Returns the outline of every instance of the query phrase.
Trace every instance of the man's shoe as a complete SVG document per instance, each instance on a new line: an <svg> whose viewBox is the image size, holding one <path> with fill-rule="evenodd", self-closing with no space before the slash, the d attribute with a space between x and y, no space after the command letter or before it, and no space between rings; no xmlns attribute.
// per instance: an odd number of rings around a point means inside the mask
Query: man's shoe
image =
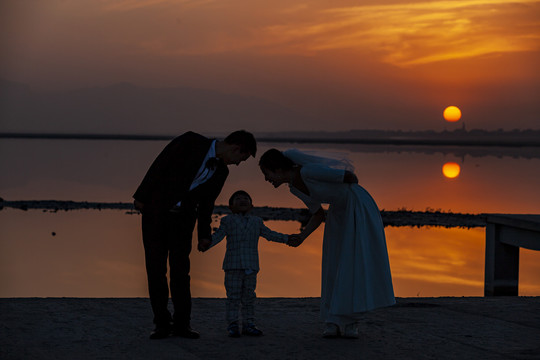
<svg viewBox="0 0 540 360"><path fill-rule="evenodd" d="M181 328L175 327L174 326L172 333L173 336L177 336L192 339L196 339L200 338L200 334L189 326Z"/></svg>
<svg viewBox="0 0 540 360"><path fill-rule="evenodd" d="M150 335L150 339L161 339L168 338L171 334L171 327L169 326L157 326L152 332Z"/></svg>
<svg viewBox="0 0 540 360"><path fill-rule="evenodd" d="M231 323L227 328L228 336L230 337L237 338L241 336L240 334L239 327L237 323Z"/></svg>
<svg viewBox="0 0 540 360"><path fill-rule="evenodd" d="M263 334L263 332L254 325L252 324L247 325L243 326L242 333L243 335L254 336L262 336Z"/></svg>
<svg viewBox="0 0 540 360"><path fill-rule="evenodd" d="M334 338L339 337L340 333L340 331L339 326L333 323L326 323L325 328L323 332L323 338Z"/></svg>

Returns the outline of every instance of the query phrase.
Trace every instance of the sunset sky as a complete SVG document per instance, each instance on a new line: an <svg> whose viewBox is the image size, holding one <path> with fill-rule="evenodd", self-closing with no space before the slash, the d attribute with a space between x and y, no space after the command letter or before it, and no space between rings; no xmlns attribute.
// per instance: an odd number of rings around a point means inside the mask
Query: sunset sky
<svg viewBox="0 0 540 360"><path fill-rule="evenodd" d="M407 130L504 129L540 129L540 0L459 0L437 1L413 0L0 0L0 132L62 133L151 134L174 136L189 130L218 136L242 128L255 133L305 131L345 131L353 129ZM146 296L146 287L139 217L99 211L46 213L5 210L0 214L2 276L0 296ZM297 145L304 150L341 150L349 154L356 167L360 183L373 195L381 209L439 210L466 213L539 213L539 148L468 149L360 146L333 144ZM46 139L1 139L0 168L9 170L9 176L0 177L0 195L5 199L52 199L81 201L128 202L151 163L166 141L61 141ZM386 228L396 295L401 296L477 296L483 293L484 229ZM319 296L322 226L299 252L270 243L261 246L265 271L259 288L261 296ZM257 168L258 157L274 144L262 142L256 158L233 168L217 204L225 204L232 191L243 189L254 195L256 206L295 207L305 206L283 187L274 191ZM221 263L224 246L205 255L193 252L193 296L223 296ZM539 252L521 252L520 294L539 296ZM443 112L450 105L458 106L462 116L455 122L444 121ZM273 229L296 233L298 223L272 222ZM452 164L453 174L442 175L445 164ZM29 264L26 249L35 249Z"/></svg>
<svg viewBox="0 0 540 360"><path fill-rule="evenodd" d="M461 127L461 123L451 124L444 122L442 112L447 105L459 105L467 128L502 129L540 129L540 0L504 0L438 1L406 0L260 1L236 0L3 0L0 5L0 46L1 52L0 79L28 85L35 92L63 91L91 87L104 87L123 82L146 88L180 87L202 89L268 101L298 115L292 130L402 129L406 130L429 129L439 130ZM260 124L253 123L252 130L269 130ZM285 121L275 130L289 130ZM200 131L210 130L201 125Z"/></svg>

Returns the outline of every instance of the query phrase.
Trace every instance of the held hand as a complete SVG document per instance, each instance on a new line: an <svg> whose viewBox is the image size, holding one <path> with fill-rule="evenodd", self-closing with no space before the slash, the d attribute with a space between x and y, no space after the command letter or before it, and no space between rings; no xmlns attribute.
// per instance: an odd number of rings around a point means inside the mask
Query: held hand
<svg viewBox="0 0 540 360"><path fill-rule="evenodd" d="M198 244L198 249L200 252L204 252L209 249L211 244L211 240L204 238L203 239L199 239Z"/></svg>
<svg viewBox="0 0 540 360"><path fill-rule="evenodd" d="M292 247L297 247L303 243L304 239L300 234L291 234L293 235L289 235L287 245L288 245Z"/></svg>
<svg viewBox="0 0 540 360"><path fill-rule="evenodd" d="M344 175L344 179L343 182L345 183L354 184L358 184L358 180L357 176L353 173L349 171L346 170Z"/></svg>
<svg viewBox="0 0 540 360"><path fill-rule="evenodd" d="M134 208L139 211L142 211L144 208L144 203L141 202L137 200L134 200Z"/></svg>

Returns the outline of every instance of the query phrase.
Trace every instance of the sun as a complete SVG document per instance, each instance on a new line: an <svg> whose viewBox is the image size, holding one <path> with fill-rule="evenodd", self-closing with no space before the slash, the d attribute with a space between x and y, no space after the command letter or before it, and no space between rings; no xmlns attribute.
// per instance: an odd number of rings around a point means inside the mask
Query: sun
<svg viewBox="0 0 540 360"><path fill-rule="evenodd" d="M458 177L460 173L460 167L457 163L453 162L448 162L443 165L442 171L444 176L451 179L454 178Z"/></svg>
<svg viewBox="0 0 540 360"><path fill-rule="evenodd" d="M460 120L461 118L461 111L458 107L454 106L449 106L447 107L446 107L443 113L444 119L449 122L455 122Z"/></svg>

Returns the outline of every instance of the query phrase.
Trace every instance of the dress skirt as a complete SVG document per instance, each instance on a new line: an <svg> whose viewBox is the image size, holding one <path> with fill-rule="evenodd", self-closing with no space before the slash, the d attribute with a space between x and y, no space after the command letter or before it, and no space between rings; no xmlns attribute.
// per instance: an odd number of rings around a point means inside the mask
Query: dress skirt
<svg viewBox="0 0 540 360"><path fill-rule="evenodd" d="M327 215L324 233L323 244L321 302L321 316L323 321L336 323L341 326L358 320L364 312L378 308L394 305L395 301L390 268L383 225L379 210L375 202L368 192L359 185L353 184L346 190L342 201L330 205Z"/></svg>

